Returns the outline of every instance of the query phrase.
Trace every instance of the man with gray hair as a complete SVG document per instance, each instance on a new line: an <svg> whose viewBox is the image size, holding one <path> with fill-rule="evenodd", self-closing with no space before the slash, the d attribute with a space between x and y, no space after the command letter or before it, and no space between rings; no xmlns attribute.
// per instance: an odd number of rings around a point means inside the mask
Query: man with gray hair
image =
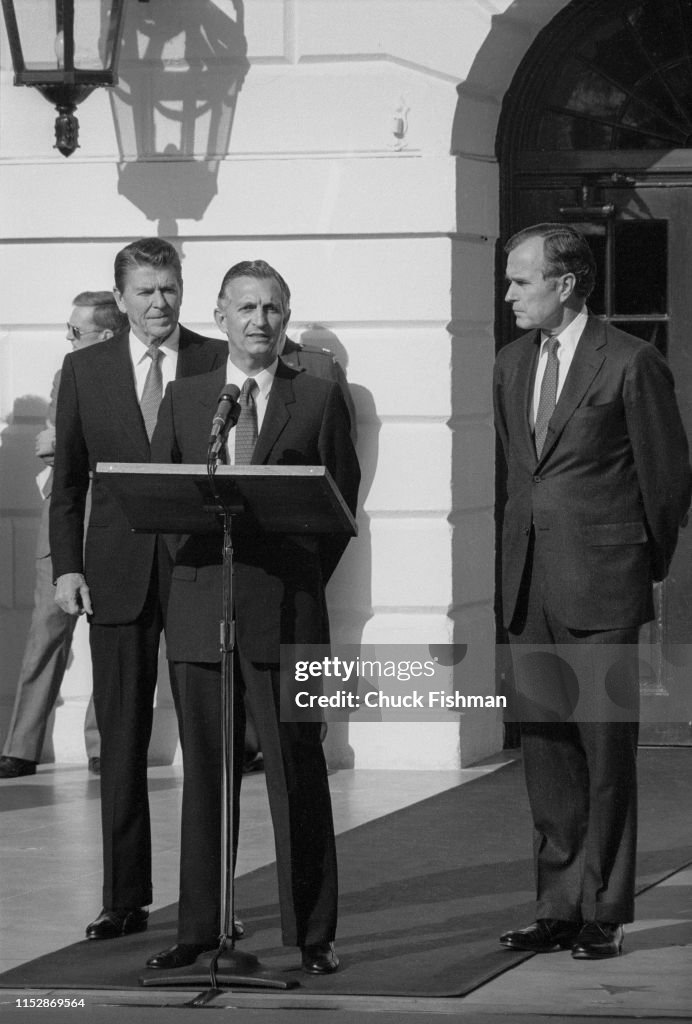
<svg viewBox="0 0 692 1024"><path fill-rule="evenodd" d="M281 644L328 643L329 631L324 589L348 542L346 535L293 536L256 529L239 534L234 545L235 648L234 653L234 792L233 843L237 849L238 815L246 706L252 714L264 760L270 808L274 829L283 944L300 948L302 968L308 974L329 974L340 966L334 947L337 912L337 871L331 803L319 721L284 722L280 710L281 675L279 666ZM351 439L348 410L338 384L289 367L278 355L290 314L288 287L279 273L262 259L235 264L223 278L215 312L216 323L228 339L226 364L210 374L172 383L165 395L151 448L155 462L194 463L205 462L211 425L224 382L238 387L240 417L230 431L224 456L235 465L322 465L329 471L351 511L355 513L360 471ZM221 836L222 802L221 655L217 636L222 587L221 545L217 536L176 537L167 626L167 639L183 745L184 774L177 943L149 957L147 968L170 970L186 966L217 945L220 930Z"/></svg>
<svg viewBox="0 0 692 1024"><path fill-rule="evenodd" d="M17 687L11 721L0 761L0 778L6 779L34 775L41 756L48 720L57 699L68 662L72 639L77 619L66 613L56 604L49 539L49 515L55 445L56 400L60 378L59 370L53 380L47 426L36 437L36 454L46 465L36 480L44 500L37 543L34 606ZM125 328L128 319L119 309L111 291L84 291L74 298L66 336L75 351L109 339ZM90 699L85 718L84 735L89 768L95 774L100 774L100 742L92 700Z"/></svg>
<svg viewBox="0 0 692 1024"><path fill-rule="evenodd" d="M524 229L507 242L507 299L523 335L500 350L494 370L495 423L507 462L507 492L502 535L502 597L518 691L524 697L521 736L526 783L533 818L537 898L535 923L505 932L499 940L507 948L540 953L570 948L575 959L603 959L621 954L624 924L633 921L637 806L636 762L639 696L637 653L638 627L653 618L652 584L667 575L689 503L691 486L688 447L669 366L653 344L623 332L590 313L586 304L595 282L595 262L586 238L570 225L545 223ZM609 706L605 671L617 665L619 707ZM577 680L579 705L573 705L573 680ZM540 660L525 651L538 645Z"/></svg>

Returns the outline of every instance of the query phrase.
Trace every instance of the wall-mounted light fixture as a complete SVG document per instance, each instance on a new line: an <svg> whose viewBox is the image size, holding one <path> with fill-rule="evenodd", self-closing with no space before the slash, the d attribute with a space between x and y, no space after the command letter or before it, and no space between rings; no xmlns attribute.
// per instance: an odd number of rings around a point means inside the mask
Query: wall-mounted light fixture
<svg viewBox="0 0 692 1024"><path fill-rule="evenodd" d="M3 9L14 70L14 85L35 87L58 111L55 126L56 148L65 156L71 155L78 146L79 123L74 113L77 107L95 88L117 84L117 62L119 54L125 0L6 0L2 0Z"/></svg>

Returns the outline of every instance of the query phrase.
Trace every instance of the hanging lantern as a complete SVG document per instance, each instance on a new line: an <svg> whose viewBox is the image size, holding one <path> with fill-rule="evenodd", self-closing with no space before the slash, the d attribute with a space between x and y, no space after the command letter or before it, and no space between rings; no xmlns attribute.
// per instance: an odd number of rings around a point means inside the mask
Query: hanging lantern
<svg viewBox="0 0 692 1024"><path fill-rule="evenodd" d="M59 111L55 124L55 147L65 156L71 155L78 146L79 123L75 115L76 108L95 88L117 84L117 62L119 54L125 0L2 0L3 9L14 70L14 84L18 86L33 86Z"/></svg>

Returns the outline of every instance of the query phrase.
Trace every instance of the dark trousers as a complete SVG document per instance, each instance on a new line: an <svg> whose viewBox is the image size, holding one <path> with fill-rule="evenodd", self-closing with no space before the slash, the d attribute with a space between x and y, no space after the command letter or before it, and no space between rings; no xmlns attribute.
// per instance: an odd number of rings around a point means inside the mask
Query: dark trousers
<svg viewBox="0 0 692 1024"><path fill-rule="evenodd" d="M543 567L534 552L525 576L523 599L509 632L517 686L529 692L540 675L538 690L550 697L546 715L539 714L534 689L526 706L536 711L532 721L521 722L522 750L527 789L534 825L534 853L537 893L536 918L626 923L633 920L637 817L636 757L638 730L637 628L591 632L575 631L557 618L545 604L542 585ZM557 645L565 657L546 662L544 653L532 662L523 645ZM579 699L590 720L572 720L569 713ZM615 697L622 714L614 714L606 689ZM526 678L533 669L533 679Z"/></svg>
<svg viewBox="0 0 692 1024"><path fill-rule="evenodd" d="M233 722L235 817L233 832L233 859L238 841L238 808L244 750L245 700L252 713L264 758L266 781L275 839L283 944L302 946L331 941L335 934L337 911L337 868L330 796L319 723L280 722L279 712L279 666L263 666L247 661L236 652L234 667L235 701ZM174 681L184 764L178 941L214 946L220 931L222 737L221 673L219 664L174 663Z"/></svg>
<svg viewBox="0 0 692 1024"><path fill-rule="evenodd" d="M94 703L101 740L101 804L104 871L103 904L108 909L145 906L152 902L151 839L147 778L147 757L153 719L153 701L157 678L158 654L163 622L162 606L167 581L162 576L162 558L155 558L149 588L142 612L133 623L110 625L92 623L90 629Z"/></svg>

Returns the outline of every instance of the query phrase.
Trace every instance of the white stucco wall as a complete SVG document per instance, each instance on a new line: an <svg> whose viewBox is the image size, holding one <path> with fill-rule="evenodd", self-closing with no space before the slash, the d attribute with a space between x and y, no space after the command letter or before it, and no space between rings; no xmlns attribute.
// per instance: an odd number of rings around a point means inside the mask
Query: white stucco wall
<svg viewBox="0 0 692 1024"><path fill-rule="evenodd" d="M293 292L294 332L331 346L346 366L358 412L359 450L364 472L359 538L352 542L329 592L334 638L351 643L470 643L478 692L494 691L493 435L489 384L493 359L494 245L498 232L498 176L493 147L503 94L537 30L565 4L560 0L250 0L237 5L199 0L129 0L119 93L95 92L80 109L81 148L67 160L51 149L54 111L34 90L13 88L4 33L0 55L0 186L2 311L0 315L0 641L0 732L6 731L29 614L33 581L32 549L39 504L34 488L33 436L41 426L51 380L66 350L63 325L75 292L111 286L113 254L136 236L162 233L181 242L185 281L183 323L216 337L211 313L221 275L237 259L264 257L285 275ZM326 745L331 761L365 767L455 767L491 753L502 745L498 715L476 711L441 724L353 723L332 728ZM58 760L82 760L81 721L89 687L88 648L81 623L53 734ZM175 754L174 715L164 695L152 751L155 760ZM251 67L238 94L227 54L239 51L244 31ZM207 146L210 111L232 129ZM403 138L393 133L402 112L406 123Z"/></svg>

